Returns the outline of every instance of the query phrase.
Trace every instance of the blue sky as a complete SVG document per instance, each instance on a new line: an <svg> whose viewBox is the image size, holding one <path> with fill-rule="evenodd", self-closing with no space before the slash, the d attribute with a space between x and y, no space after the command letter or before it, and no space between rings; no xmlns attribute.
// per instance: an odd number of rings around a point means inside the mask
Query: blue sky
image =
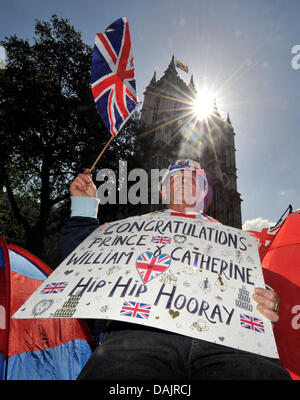
<svg viewBox="0 0 300 400"><path fill-rule="evenodd" d="M54 12L60 17L69 18L72 25L82 32L83 40L93 46L95 33L102 31L119 17L126 16L129 20L133 45L139 100L143 100L143 93L155 70L159 79L167 67L173 54L189 68L190 73L179 72L180 77L188 83L192 72L196 86L200 89L205 83L215 91L218 106L223 118L228 111L235 131L238 184L238 190L242 196L242 222L264 219L275 222L290 203L295 209L300 207L299 149L300 145L300 69L293 69L291 63L294 56L291 52L293 46L300 45L300 2L296 0L285 1L281 0L182 0L126 0L119 1L87 0L83 1L75 0L0 0L1 9L0 22L0 38L14 34L23 38L33 38L34 19L49 20Z"/></svg>

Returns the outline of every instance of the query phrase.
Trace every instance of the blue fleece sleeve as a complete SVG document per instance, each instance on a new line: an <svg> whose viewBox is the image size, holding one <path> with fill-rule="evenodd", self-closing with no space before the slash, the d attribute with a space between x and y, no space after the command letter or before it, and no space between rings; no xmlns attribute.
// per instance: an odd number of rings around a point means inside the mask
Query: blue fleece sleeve
<svg viewBox="0 0 300 400"><path fill-rule="evenodd" d="M71 217L78 217L76 216L85 217L97 218L99 199L95 197L75 196L71 196Z"/></svg>

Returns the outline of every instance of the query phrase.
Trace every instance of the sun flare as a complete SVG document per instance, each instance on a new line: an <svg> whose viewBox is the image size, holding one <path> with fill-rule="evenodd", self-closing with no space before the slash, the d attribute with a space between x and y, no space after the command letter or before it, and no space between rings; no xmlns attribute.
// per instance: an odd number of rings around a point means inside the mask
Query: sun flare
<svg viewBox="0 0 300 400"><path fill-rule="evenodd" d="M193 110L198 120L202 120L207 117L211 114L213 110L214 100L214 94L210 91L206 89L203 89L198 93L196 98L193 104Z"/></svg>

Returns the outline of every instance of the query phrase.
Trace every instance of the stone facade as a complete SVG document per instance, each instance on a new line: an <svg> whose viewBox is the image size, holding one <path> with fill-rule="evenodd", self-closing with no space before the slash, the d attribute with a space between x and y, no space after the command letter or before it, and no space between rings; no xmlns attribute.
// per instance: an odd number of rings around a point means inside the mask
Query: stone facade
<svg viewBox="0 0 300 400"><path fill-rule="evenodd" d="M241 228L241 197L237 190L237 182L235 152L235 133L228 114L226 121L221 117L215 101L213 111L210 116L201 121L196 120L193 110L193 99L197 95L192 76L188 85L181 79L177 73L173 57L163 76L158 81L155 73L144 93L144 100L141 113L141 117L145 127L138 140L140 144L146 151L145 163L144 168L150 172L151 168L167 168L172 161L181 158L189 158L200 161L201 165L205 170L208 178L210 190L206 200L205 212L226 225ZM149 211L160 209L161 205L152 205Z"/></svg>

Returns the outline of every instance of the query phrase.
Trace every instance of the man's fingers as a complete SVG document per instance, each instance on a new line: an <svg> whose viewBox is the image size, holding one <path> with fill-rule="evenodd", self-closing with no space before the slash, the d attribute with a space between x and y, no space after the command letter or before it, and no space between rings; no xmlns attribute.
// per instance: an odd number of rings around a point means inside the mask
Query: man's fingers
<svg viewBox="0 0 300 400"><path fill-rule="evenodd" d="M83 173L84 174L79 174L78 177L79 178L84 181L84 182L88 184L88 183L92 183L92 179L90 175Z"/></svg>
<svg viewBox="0 0 300 400"><path fill-rule="evenodd" d="M273 301L277 302L279 300L279 296L277 294L274 290L272 290L261 288L255 288L255 293L259 295L263 295L265 297Z"/></svg>
<svg viewBox="0 0 300 400"><path fill-rule="evenodd" d="M276 307L277 301L271 300L271 299L266 297L263 295L259 295L255 293L253 296L253 299L258 303L262 303L267 307L270 309L275 311Z"/></svg>
<svg viewBox="0 0 300 400"><path fill-rule="evenodd" d="M267 318L272 322L275 323L279 321L279 316L277 312L273 311L269 308L263 303L259 303L257 306L257 310L260 312Z"/></svg>
<svg viewBox="0 0 300 400"><path fill-rule="evenodd" d="M84 175L90 179L92 182L92 174L89 172L92 170L89 169L85 169L83 175Z"/></svg>
<svg viewBox="0 0 300 400"><path fill-rule="evenodd" d="M78 175L76 179L72 182L71 187L73 189L77 189L83 191L87 190L88 186L91 182L90 180L83 176L79 175Z"/></svg>
<svg viewBox="0 0 300 400"><path fill-rule="evenodd" d="M72 182L71 187L73 188L77 188L82 190L83 187L86 187L87 184L84 179L83 180L80 176L76 176L78 177Z"/></svg>
<svg viewBox="0 0 300 400"><path fill-rule="evenodd" d="M87 175L83 174L79 174L75 180L74 179L74 183L76 183L80 185L84 185L85 186L92 183L92 179Z"/></svg>
<svg viewBox="0 0 300 400"><path fill-rule="evenodd" d="M279 316L277 311L277 307L279 299L279 297L275 291L262 288L256 288L254 293L253 295L253 299L258 303L257 308L258 312L259 311L266 317L274 323L275 323L279 320Z"/></svg>

